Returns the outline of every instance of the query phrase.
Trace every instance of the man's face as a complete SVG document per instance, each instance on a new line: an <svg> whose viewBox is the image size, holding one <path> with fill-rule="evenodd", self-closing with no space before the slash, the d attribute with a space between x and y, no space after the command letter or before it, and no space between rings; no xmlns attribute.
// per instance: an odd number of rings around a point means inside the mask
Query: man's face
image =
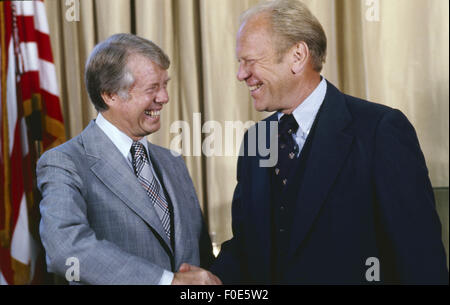
<svg viewBox="0 0 450 305"><path fill-rule="evenodd" d="M167 86L169 80L168 72L144 56L138 55L132 55L129 59L127 65L128 70L134 76L135 82L130 89L128 93L128 100L116 94L108 104L109 108L104 115L118 128L134 140L138 140L141 138L159 130L160 126L160 112L165 104L169 101Z"/></svg>
<svg viewBox="0 0 450 305"><path fill-rule="evenodd" d="M290 101L287 100L287 96L291 90L293 83L290 70L289 61L284 59L279 63L278 56L274 47L275 44L272 39L269 20L263 16L257 16L249 20L242 25L237 36L237 43L236 52L239 63L239 70L237 75L238 81L245 81L250 90L252 98L254 99L254 106L257 111L280 111L284 109L289 105Z"/></svg>

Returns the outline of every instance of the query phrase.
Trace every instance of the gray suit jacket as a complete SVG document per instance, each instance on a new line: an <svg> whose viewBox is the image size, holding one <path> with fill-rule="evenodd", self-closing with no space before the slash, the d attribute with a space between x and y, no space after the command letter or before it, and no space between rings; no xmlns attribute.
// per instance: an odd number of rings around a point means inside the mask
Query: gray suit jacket
<svg viewBox="0 0 450 305"><path fill-rule="evenodd" d="M160 221L144 189L138 181L127 161L116 147L93 120L86 129L77 137L45 153L40 159L37 166L37 182L43 198L40 204L41 217L40 234L46 253L48 271L64 276L67 270L66 260L74 256L79 262L81 283L98 284L158 284L164 269L175 272L183 262L207 268L212 260L211 243L203 221L202 214L190 176L181 157L174 157L169 150L149 143L148 147L152 163L172 203L173 209L174 250L165 234Z"/></svg>

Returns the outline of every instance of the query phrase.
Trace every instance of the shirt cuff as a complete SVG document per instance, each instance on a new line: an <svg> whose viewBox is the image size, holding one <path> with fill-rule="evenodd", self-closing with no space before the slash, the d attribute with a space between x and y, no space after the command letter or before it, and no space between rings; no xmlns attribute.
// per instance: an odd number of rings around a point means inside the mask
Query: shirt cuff
<svg viewBox="0 0 450 305"><path fill-rule="evenodd" d="M172 281L174 277L174 273L170 272L164 269L163 274L158 284L159 285L171 285Z"/></svg>

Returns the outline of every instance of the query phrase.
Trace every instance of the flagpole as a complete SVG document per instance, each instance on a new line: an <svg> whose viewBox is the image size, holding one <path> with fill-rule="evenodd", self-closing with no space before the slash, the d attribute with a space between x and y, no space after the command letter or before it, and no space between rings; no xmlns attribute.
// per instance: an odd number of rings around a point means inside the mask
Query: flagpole
<svg viewBox="0 0 450 305"><path fill-rule="evenodd" d="M7 66L6 57L7 53L6 48L5 10L4 8L5 2L0 2L0 28L1 50L1 73L0 77L1 85L1 105L2 111L1 110L2 119L1 117L2 128L1 126L2 134L2 141L1 145L3 158L2 157L3 167L3 184L1 187L3 188L4 210L4 228L0 230L0 246L5 248L9 247L10 239L10 222L11 204L10 187L11 183L10 178L10 167L9 144L8 121L6 99L6 72Z"/></svg>

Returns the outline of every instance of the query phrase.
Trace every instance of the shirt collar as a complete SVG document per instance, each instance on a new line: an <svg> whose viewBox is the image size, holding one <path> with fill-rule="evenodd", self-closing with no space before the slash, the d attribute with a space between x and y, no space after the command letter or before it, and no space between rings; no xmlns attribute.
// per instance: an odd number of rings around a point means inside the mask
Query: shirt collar
<svg viewBox="0 0 450 305"><path fill-rule="evenodd" d="M123 156L127 159L131 156L130 150L133 142L133 140L128 136L111 123L99 112L95 122L98 126L107 136L119 150ZM145 137L144 137L138 141L143 144L148 153L148 145L147 141Z"/></svg>
<svg viewBox="0 0 450 305"><path fill-rule="evenodd" d="M312 126L312 125L321 105L323 102L326 94L327 88L327 84L325 78L322 77L322 79L318 86L315 89L292 113L296 120L299 125L299 128L297 132L297 136L304 135L308 135ZM284 114L278 111L278 121Z"/></svg>

